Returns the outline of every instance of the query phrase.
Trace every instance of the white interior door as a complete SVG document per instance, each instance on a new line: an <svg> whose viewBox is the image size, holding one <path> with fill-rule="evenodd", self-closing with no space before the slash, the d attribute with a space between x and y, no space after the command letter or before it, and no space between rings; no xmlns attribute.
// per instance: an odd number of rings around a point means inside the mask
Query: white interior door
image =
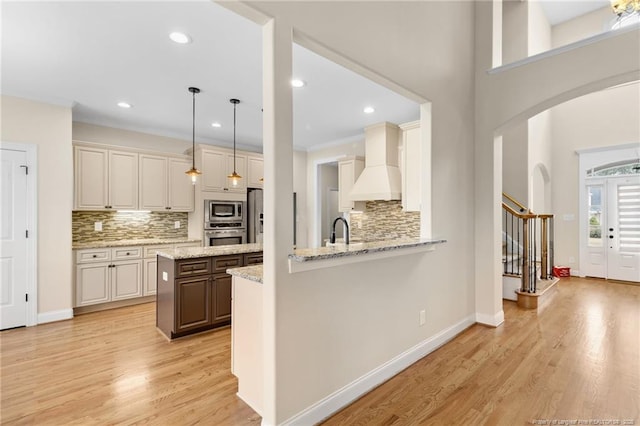
<svg viewBox="0 0 640 426"><path fill-rule="evenodd" d="M627 177L611 178L607 179L607 218L606 227L607 267L607 278L619 280L640 282L640 177Z"/></svg>
<svg viewBox="0 0 640 426"><path fill-rule="evenodd" d="M4 149L0 151L0 246L0 330L27 325L27 304L26 300L27 288L27 178L25 166L27 162L27 152Z"/></svg>

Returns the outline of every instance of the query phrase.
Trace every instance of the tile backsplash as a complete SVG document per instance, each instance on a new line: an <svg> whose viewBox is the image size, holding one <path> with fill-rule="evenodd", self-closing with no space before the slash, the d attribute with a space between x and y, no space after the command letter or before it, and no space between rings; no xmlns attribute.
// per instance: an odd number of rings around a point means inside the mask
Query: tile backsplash
<svg viewBox="0 0 640 426"><path fill-rule="evenodd" d="M184 212L127 212L105 211L72 211L72 243L87 242L114 241L128 239L169 238L186 238L188 234L188 213ZM94 231L95 222L102 222L102 231ZM180 228L176 230L174 226L176 221L180 221Z"/></svg>
<svg viewBox="0 0 640 426"><path fill-rule="evenodd" d="M358 212L350 213L350 231L352 239L372 240L379 239L391 239L403 237L419 238L420 234L420 212L403 212L401 201L367 201L365 211L361 213Z"/></svg>

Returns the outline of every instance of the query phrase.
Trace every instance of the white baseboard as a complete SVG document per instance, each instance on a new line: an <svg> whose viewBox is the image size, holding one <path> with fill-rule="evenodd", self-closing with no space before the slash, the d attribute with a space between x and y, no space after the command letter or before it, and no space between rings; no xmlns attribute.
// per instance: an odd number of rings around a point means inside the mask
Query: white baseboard
<svg viewBox="0 0 640 426"><path fill-rule="evenodd" d="M65 309L61 310L38 313L38 318L37 323L40 324L70 319L74 318L73 317L73 309Z"/></svg>
<svg viewBox="0 0 640 426"><path fill-rule="evenodd" d="M475 315L470 315L456 324L425 340L371 371L314 404L282 423L282 425L310 425L320 422L405 369L447 342L476 322ZM269 426L263 420L262 426Z"/></svg>
<svg viewBox="0 0 640 426"><path fill-rule="evenodd" d="M504 321L504 312L505 311L501 310L494 315L490 315L478 313L476 313L475 318L476 322L493 327L497 327L501 325Z"/></svg>

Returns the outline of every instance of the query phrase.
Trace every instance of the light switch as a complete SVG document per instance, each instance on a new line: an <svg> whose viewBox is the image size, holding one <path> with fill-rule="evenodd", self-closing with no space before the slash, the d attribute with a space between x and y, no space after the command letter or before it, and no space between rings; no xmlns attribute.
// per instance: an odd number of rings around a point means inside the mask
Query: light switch
<svg viewBox="0 0 640 426"><path fill-rule="evenodd" d="M181 221L175 221L174 226L175 229L179 229L181 225L180 222Z"/></svg>
<svg viewBox="0 0 640 426"><path fill-rule="evenodd" d="M98 222L94 222L94 231L101 231L103 230L102 226L102 222L100 221L96 221Z"/></svg>
<svg viewBox="0 0 640 426"><path fill-rule="evenodd" d="M168 281L168 273L165 271L162 272L162 277L163 281Z"/></svg>

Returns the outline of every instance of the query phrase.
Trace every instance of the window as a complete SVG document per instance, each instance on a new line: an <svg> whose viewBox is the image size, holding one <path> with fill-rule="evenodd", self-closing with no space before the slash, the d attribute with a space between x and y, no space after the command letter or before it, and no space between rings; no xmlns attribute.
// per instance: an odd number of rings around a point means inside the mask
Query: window
<svg viewBox="0 0 640 426"><path fill-rule="evenodd" d="M602 230L602 189L603 191L602 185L587 186L588 200L588 216L589 220L588 231L588 247L603 247Z"/></svg>

